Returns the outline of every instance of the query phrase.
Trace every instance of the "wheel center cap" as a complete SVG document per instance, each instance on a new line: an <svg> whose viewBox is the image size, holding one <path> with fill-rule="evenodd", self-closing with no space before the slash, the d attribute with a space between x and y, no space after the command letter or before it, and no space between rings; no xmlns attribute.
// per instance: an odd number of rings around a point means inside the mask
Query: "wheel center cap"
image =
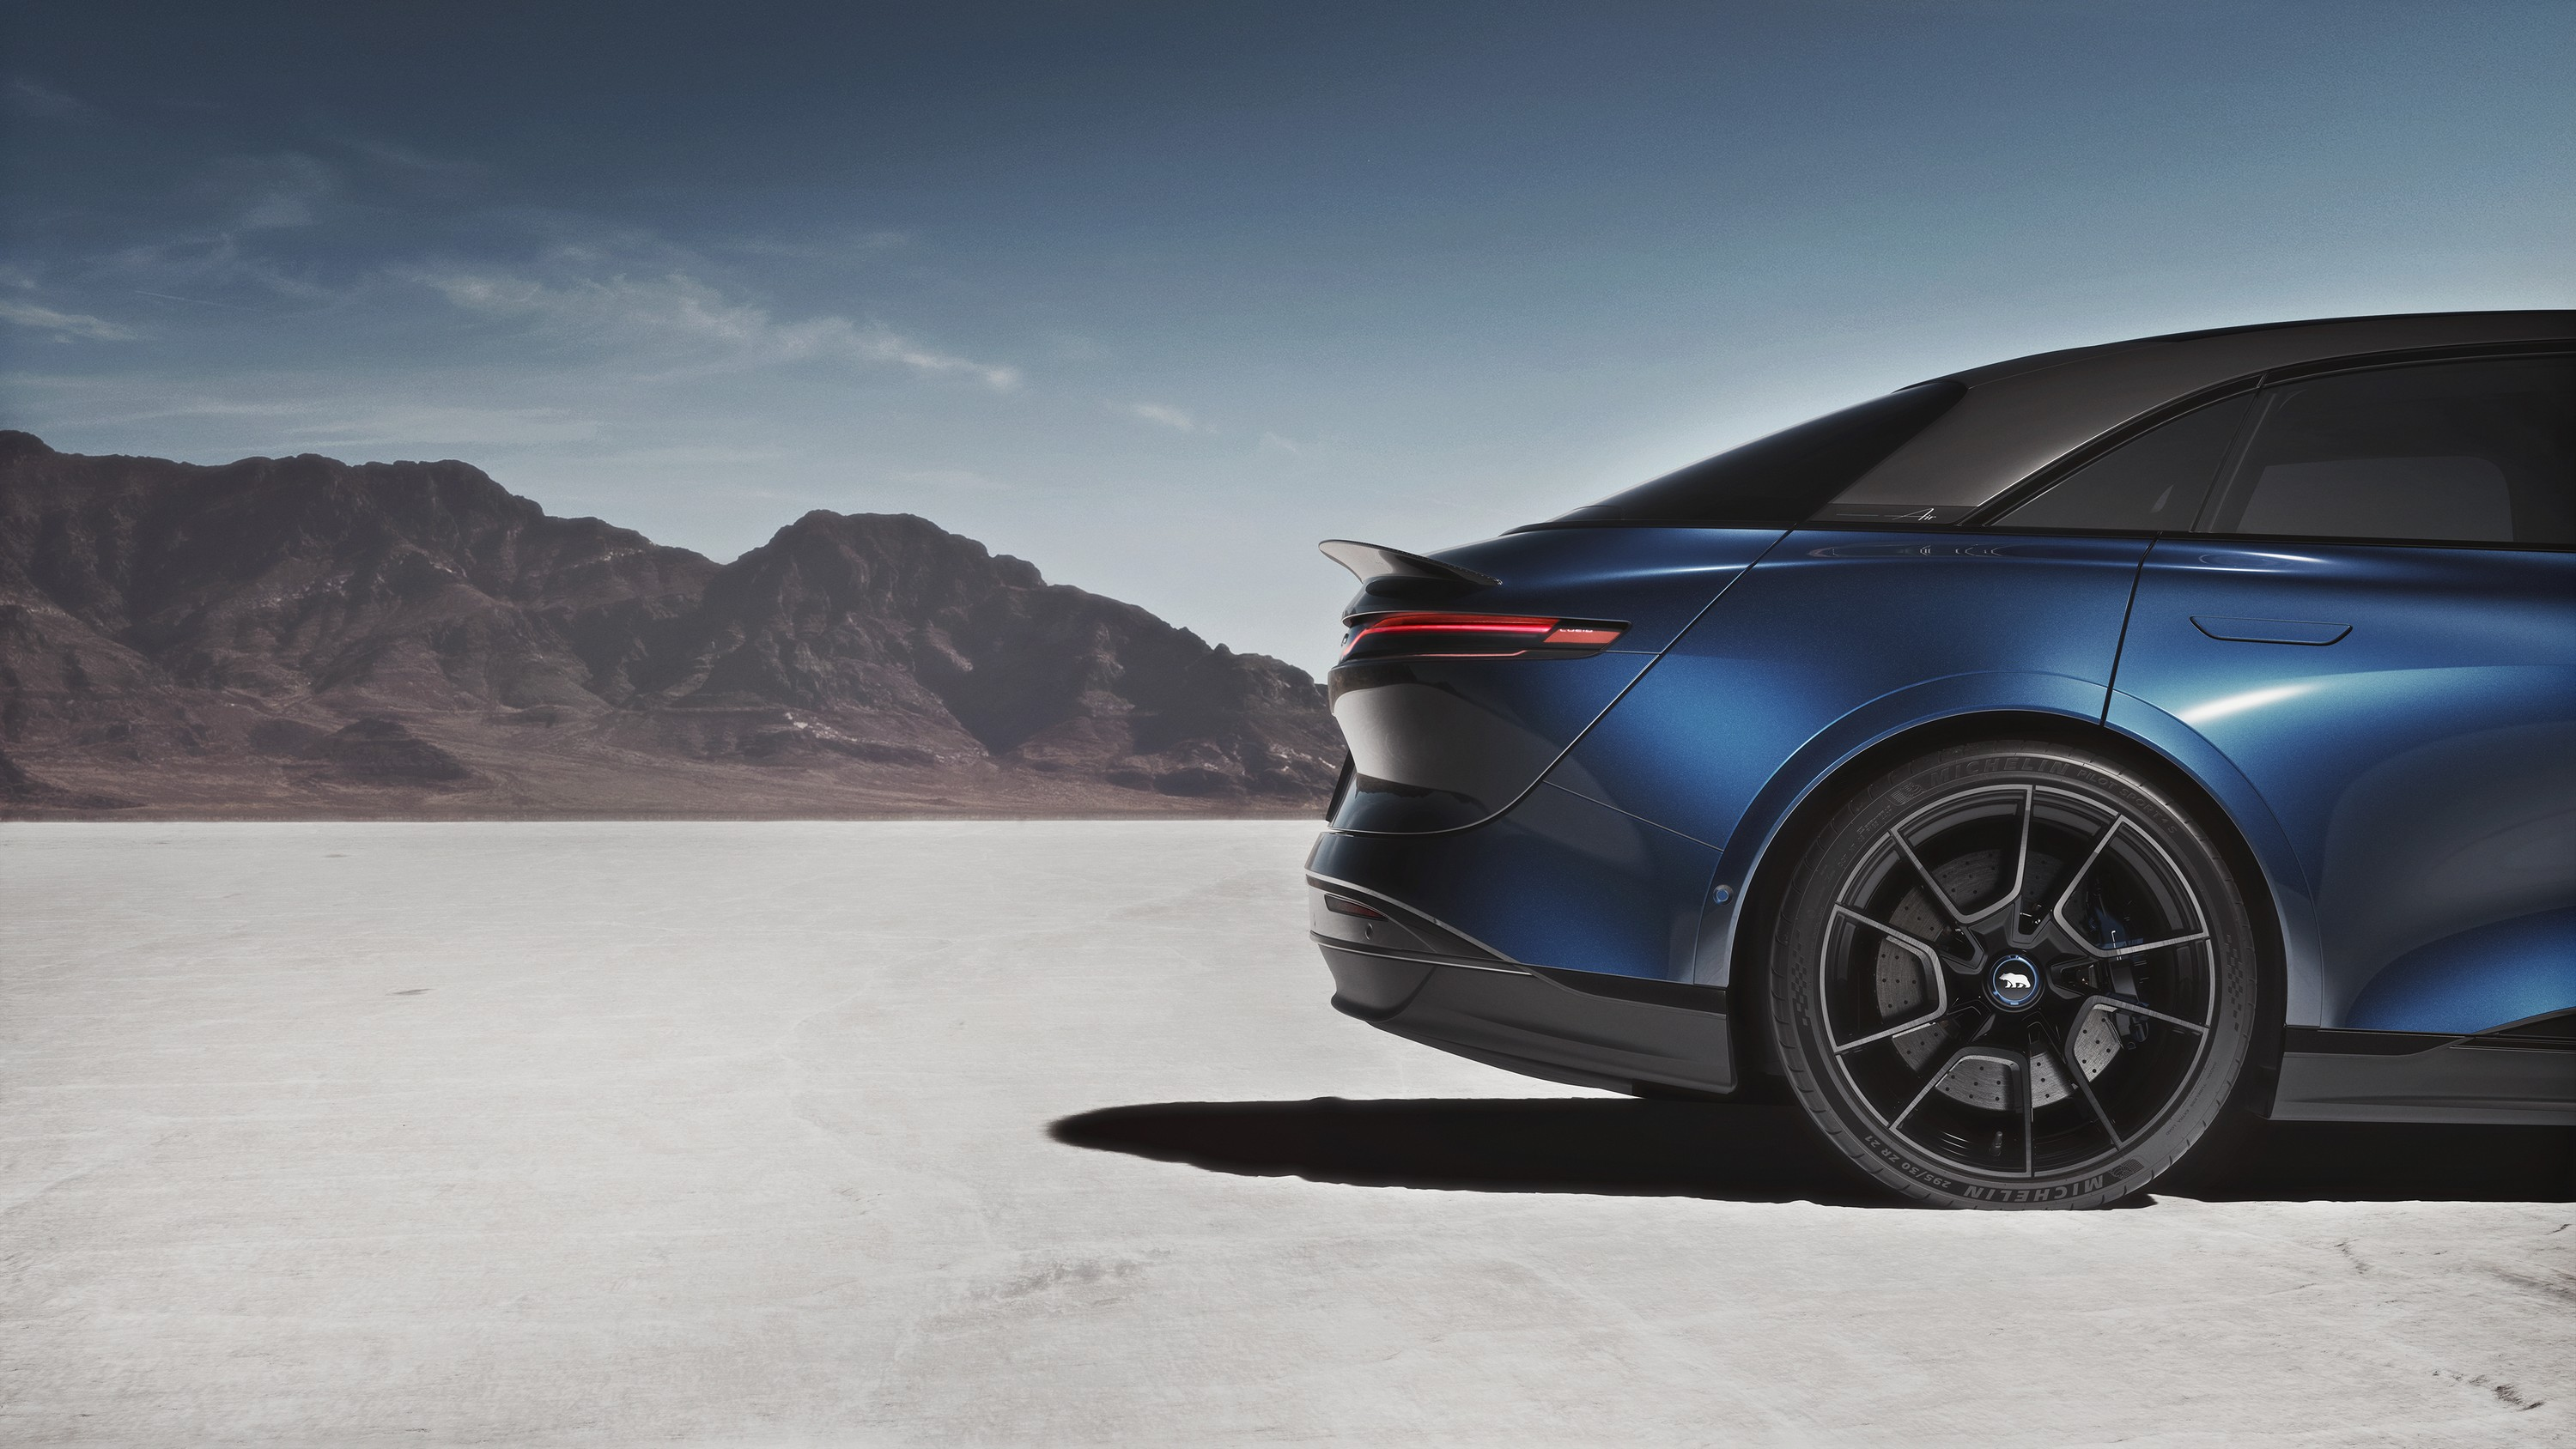
<svg viewBox="0 0 2576 1449"><path fill-rule="evenodd" d="M2018 1011L2028 1008L2038 1000L2043 989L2040 971L2032 961L2020 954L2008 954L1996 960L1989 969L1986 983L1989 997L2000 1009Z"/></svg>

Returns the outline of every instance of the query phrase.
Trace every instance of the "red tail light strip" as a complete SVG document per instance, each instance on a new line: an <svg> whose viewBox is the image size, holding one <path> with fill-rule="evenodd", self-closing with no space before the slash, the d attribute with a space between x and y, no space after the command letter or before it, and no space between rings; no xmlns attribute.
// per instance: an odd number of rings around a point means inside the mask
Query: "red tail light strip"
<svg viewBox="0 0 2576 1449"><path fill-rule="evenodd" d="M1342 657L1349 658L1366 644L1377 643L1380 651L1419 655L1464 654L1506 656L1534 648L1569 649L1600 649L1616 641L1625 631L1625 624L1520 616L1412 613L1383 616L1356 629L1346 641ZM1444 641L1459 647L1444 649Z"/></svg>

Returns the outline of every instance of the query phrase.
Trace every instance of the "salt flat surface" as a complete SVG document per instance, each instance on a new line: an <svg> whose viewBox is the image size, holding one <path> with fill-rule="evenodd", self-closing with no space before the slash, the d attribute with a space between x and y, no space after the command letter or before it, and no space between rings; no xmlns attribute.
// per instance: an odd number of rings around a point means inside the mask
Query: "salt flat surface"
<svg viewBox="0 0 2576 1449"><path fill-rule="evenodd" d="M2089 1215L1970 1215L1762 1198L1845 1195L1764 1109L1641 1104L1519 1079L1392 1039L1337 1015L1305 933L1297 867L1314 827L1284 822L878 823L0 826L0 1441L12 1444L1909 1444L2569 1444L2576 1425L2576 1210L2553 1202L2177 1201ZM1331 1180L1252 1175L1276 1161Z"/></svg>

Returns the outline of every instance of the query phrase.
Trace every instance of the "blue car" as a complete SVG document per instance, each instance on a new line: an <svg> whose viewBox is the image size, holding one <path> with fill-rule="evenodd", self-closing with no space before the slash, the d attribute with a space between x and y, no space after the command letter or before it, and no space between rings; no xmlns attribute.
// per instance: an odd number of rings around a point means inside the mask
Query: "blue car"
<svg viewBox="0 0 2576 1449"><path fill-rule="evenodd" d="M1641 1094L1787 1098L1862 1173L1931 1204L2094 1206L2208 1170L2261 1119L2576 1124L2576 311L2378 316L2198 332L2032 356L1925 382L1774 434L1548 522L1431 555L1336 539L1322 548L1361 580L1329 691L1350 755L1307 868L1312 923L1342 1011L1394 1034L1527 1075Z"/></svg>

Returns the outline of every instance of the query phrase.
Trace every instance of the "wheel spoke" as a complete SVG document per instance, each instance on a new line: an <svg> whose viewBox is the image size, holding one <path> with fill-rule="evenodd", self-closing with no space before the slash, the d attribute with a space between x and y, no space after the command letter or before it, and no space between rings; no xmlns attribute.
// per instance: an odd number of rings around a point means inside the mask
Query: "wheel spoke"
<svg viewBox="0 0 2576 1449"><path fill-rule="evenodd" d="M1923 862L1899 830L1890 829L1888 837L1912 867L1938 906L1954 925L1964 926L1969 919L1961 913L1947 891Z"/></svg>
<svg viewBox="0 0 2576 1449"><path fill-rule="evenodd" d="M2022 798L2013 880L2006 901L2018 905L2028 885L2031 844L2035 826L2036 792L2034 787L2024 785L2021 792Z"/></svg>
<svg viewBox="0 0 2576 1449"><path fill-rule="evenodd" d="M2069 875L2064 888L2050 908L2050 918L2070 939L2091 950L2094 946L2089 937L2065 918L2065 909L2117 832L2129 823L2124 815L2115 814L2084 859Z"/></svg>
<svg viewBox="0 0 2576 1449"><path fill-rule="evenodd" d="M1877 932L1889 942L1917 957L1934 987L1934 1005L1930 1011L1916 1018L1882 1029L1856 1040L1845 1043L1834 1043L1830 1011L1826 1013L1826 1036L1835 1055L1840 1056L1863 1047L1939 1021L1950 1014L1945 975L1937 952L1927 943L1839 904L1832 908L1835 915Z"/></svg>
<svg viewBox="0 0 2576 1449"><path fill-rule="evenodd" d="M2018 1076L2021 1111L2021 1126L2024 1148L2024 1176L2035 1176L2035 1058L2028 1049L2029 1043L2027 1033Z"/></svg>
<svg viewBox="0 0 2576 1449"><path fill-rule="evenodd" d="M1842 1056L1861 1048L1943 1020L1948 1014L1946 1010L1937 1011L1884 1029L1853 1041L1836 1044L1831 1048L1836 1056Z"/></svg>
<svg viewBox="0 0 2576 1449"><path fill-rule="evenodd" d="M1946 1007L1872 1033L1862 1038L1833 1046L1834 1056L1843 1056L1859 1049L1912 1031L1953 1021L1974 1014L1973 1003L1952 1003Z"/></svg>
<svg viewBox="0 0 2576 1449"><path fill-rule="evenodd" d="M2035 813L2035 788L2026 785L2019 787L2021 804L2018 814L2018 839L2013 851L2012 881L1998 898L1963 919L1961 924L1974 924L2019 905L2028 877L2028 865Z"/></svg>
<svg viewBox="0 0 2576 1449"><path fill-rule="evenodd" d="M2069 1077L2072 1085L2084 1099L2110 1139L2113 1152L2125 1145L2125 1140L2111 1117L2092 1089L2073 1050L2075 1027L2070 1027L2064 1044L2058 1053L2061 1068ZM2078 1027L2083 1019L2080 1015L2077 1020Z"/></svg>
<svg viewBox="0 0 2576 1449"><path fill-rule="evenodd" d="M2099 959L2109 960L2132 956L2159 949L2196 943L2209 939L2210 933L2204 929L2182 935L2149 942L2112 948L2103 948L2079 936L2078 943Z"/></svg>
<svg viewBox="0 0 2576 1449"><path fill-rule="evenodd" d="M1924 1102L1936 1087L1961 1065L1969 1061L1984 1060L1996 1061L2008 1067L2016 1065L2012 1055L1999 1049L1970 1043L1962 1046L1945 1059L1925 1077L1922 1084L1903 1109L1889 1121L1890 1130L1896 1130Z"/></svg>
<svg viewBox="0 0 2576 1449"><path fill-rule="evenodd" d="M2112 823L2100 835L2082 864L2070 876L2049 912L2050 920L2083 951L2097 959L2107 960L2206 940L2211 935L2205 924L2186 933L2138 944L2104 947L2066 917L2065 910L2107 846L2122 827L2136 828L2125 815L2114 815ZM2196 897L2186 895L2194 917L2206 923ZM2161 848L2141 831L2141 838L2161 855Z"/></svg>
<svg viewBox="0 0 2576 1449"><path fill-rule="evenodd" d="M2108 1009L2148 1018L2185 1029L2206 1036L2208 1026L2150 1008L2127 998L2097 993L2086 1000L2076 1013L2073 1025L2079 1028L2096 1009Z"/></svg>
<svg viewBox="0 0 2576 1449"><path fill-rule="evenodd" d="M1837 903L1831 908L1834 915L1866 927L1883 935L1892 943L1923 960L1927 966L1939 967L1940 959L1936 948L1930 943Z"/></svg>

